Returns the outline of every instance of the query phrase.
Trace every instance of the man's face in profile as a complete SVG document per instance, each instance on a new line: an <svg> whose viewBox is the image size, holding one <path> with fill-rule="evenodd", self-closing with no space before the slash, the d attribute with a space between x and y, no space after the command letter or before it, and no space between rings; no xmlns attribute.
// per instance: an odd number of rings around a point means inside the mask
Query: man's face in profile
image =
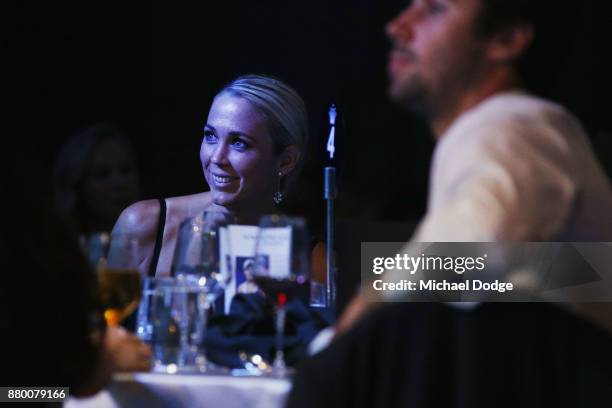
<svg viewBox="0 0 612 408"><path fill-rule="evenodd" d="M388 64L388 72L390 79L389 93L392 99L404 106L422 112L427 113L437 105L443 97L454 96L463 89L467 88L478 73L483 57L483 40L477 37L475 27L482 0L414 0L410 6L399 13L386 27L386 32L392 43Z"/></svg>

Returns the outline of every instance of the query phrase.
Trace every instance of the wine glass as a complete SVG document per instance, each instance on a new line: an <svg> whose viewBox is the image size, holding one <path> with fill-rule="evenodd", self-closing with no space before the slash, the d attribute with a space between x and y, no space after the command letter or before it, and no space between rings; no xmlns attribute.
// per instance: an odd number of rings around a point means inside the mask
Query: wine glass
<svg viewBox="0 0 612 408"><path fill-rule="evenodd" d="M137 239L124 234L115 234L110 237L110 243L107 247L105 244L95 265L98 287L98 298L104 310L104 317L109 327L117 326L137 308L141 297L141 286L140 273L137 266L139 261L142 248ZM102 236L100 241L107 239Z"/></svg>
<svg viewBox="0 0 612 408"><path fill-rule="evenodd" d="M309 252L310 240L304 219L300 217L291 217L280 215L266 215L261 218L255 249L255 267L252 273L254 281L258 286L274 304L276 340L275 355L271 371L275 375L284 375L290 372L284 360L283 343L286 309L287 302L294 298L300 298L308 305L309 292L310 258Z"/></svg>
<svg viewBox="0 0 612 408"><path fill-rule="evenodd" d="M236 221L231 213L208 211L196 216L185 219L180 226L172 266L172 274L187 288L205 294L205 302L200 301L196 302L198 308L197 313L203 317L202 326L198 331L198 337L202 339L206 328L206 322L211 306L224 291L232 276L230 242L226 227ZM205 360L204 348L201 347L197 361L201 372L214 367Z"/></svg>

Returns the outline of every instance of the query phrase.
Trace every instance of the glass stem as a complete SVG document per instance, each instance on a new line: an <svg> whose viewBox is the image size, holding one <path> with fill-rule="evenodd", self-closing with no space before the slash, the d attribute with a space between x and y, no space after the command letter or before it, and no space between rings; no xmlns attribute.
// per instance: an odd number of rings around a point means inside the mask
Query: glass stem
<svg viewBox="0 0 612 408"><path fill-rule="evenodd" d="M275 356L273 364L273 368L277 370L283 370L287 367L284 360L283 345L283 341L285 321L285 317L286 313L284 305L282 306L277 306L276 309L275 321L276 335L276 349Z"/></svg>
<svg viewBox="0 0 612 408"><path fill-rule="evenodd" d="M204 344L211 305L215 305L213 301L211 304L206 293L200 293L198 299L199 314L201 317L198 322L197 329L197 343L199 349L196 358L196 365L199 367L200 371L206 370L207 366L206 352Z"/></svg>

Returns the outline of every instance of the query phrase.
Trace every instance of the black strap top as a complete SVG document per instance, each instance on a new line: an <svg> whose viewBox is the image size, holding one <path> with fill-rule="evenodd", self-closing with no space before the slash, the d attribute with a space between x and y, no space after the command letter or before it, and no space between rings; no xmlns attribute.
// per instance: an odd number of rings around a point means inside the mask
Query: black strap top
<svg viewBox="0 0 612 408"><path fill-rule="evenodd" d="M153 255L150 265L149 269L148 276L153 277L155 276L159 259L160 254L163 243L163 236L165 227L167 207L165 199L158 199L160 206L158 224L156 238Z"/></svg>

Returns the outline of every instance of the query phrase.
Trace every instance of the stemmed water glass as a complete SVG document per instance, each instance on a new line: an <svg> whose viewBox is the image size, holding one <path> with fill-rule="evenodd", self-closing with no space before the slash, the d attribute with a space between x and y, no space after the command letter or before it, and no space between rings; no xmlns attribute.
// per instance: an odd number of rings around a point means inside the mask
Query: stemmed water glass
<svg viewBox="0 0 612 408"><path fill-rule="evenodd" d="M185 289L191 293L197 292L200 299L194 302L197 308L196 312L199 317L193 336L199 340L197 361L201 371L211 369L212 365L206 362L203 347L203 341L210 307L215 304L216 299L221 295L232 278L232 272L231 255L229 235L226 227L236 222L234 216L228 213L210 211L194 217L188 218L181 223L178 234L176 247L172 265L172 273Z"/></svg>
<svg viewBox="0 0 612 408"><path fill-rule="evenodd" d="M189 278L197 279L198 284L206 289L209 301L211 305L223 293L225 288L232 278L232 270L230 240L226 227L231 224L235 223L235 218L231 213L207 211L200 215L185 219L180 226L172 266L172 276L185 275Z"/></svg>
<svg viewBox="0 0 612 408"><path fill-rule="evenodd" d="M253 271L253 280L272 302L275 310L275 322L276 340L275 355L271 371L275 375L285 375L290 371L285 362L283 348L283 340L285 324L286 306L291 299L300 298L308 305L309 295L310 257L309 253L310 240L304 219L299 217L291 217L280 215L269 215L261 217L255 249L255 267Z"/></svg>

